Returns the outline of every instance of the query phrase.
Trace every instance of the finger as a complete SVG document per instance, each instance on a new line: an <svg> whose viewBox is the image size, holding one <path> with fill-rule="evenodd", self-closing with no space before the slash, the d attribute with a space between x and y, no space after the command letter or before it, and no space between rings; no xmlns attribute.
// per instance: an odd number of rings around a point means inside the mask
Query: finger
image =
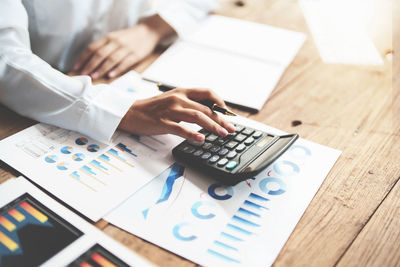
<svg viewBox="0 0 400 267"><path fill-rule="evenodd" d="M82 72L80 72L84 75L86 75L92 73L95 69L99 67L102 62L115 50L116 50L119 45L113 42L110 42L103 46L98 49L87 62L83 68Z"/></svg>
<svg viewBox="0 0 400 267"><path fill-rule="evenodd" d="M184 121L191 123L195 123L206 129L215 133L221 136L225 136L228 134L227 130L210 118L203 113L197 110L191 109L182 109L178 111L178 112L174 117L175 120Z"/></svg>
<svg viewBox="0 0 400 267"><path fill-rule="evenodd" d="M213 101L218 105L223 107L227 107L226 106L224 102L216 93L209 89L201 88L195 88L191 89L187 89L186 91L186 95L189 96L187 97L193 100L200 100L209 99Z"/></svg>
<svg viewBox="0 0 400 267"><path fill-rule="evenodd" d="M202 142L205 140L205 136L204 135L197 132L189 129L183 126L178 123L171 121L167 121L165 122L167 131L172 134L180 136L191 141Z"/></svg>
<svg viewBox="0 0 400 267"><path fill-rule="evenodd" d="M128 54L128 50L124 49L118 49L108 56L98 69L93 73L93 78L103 77L105 74L109 72L125 58Z"/></svg>
<svg viewBox="0 0 400 267"><path fill-rule="evenodd" d="M86 62L94 53L96 51L102 46L108 42L107 38L102 38L90 44L86 50L83 53L73 67L74 71L78 71L79 70L84 66Z"/></svg>
<svg viewBox="0 0 400 267"><path fill-rule="evenodd" d="M115 68L110 71L108 75L110 77L108 78L113 78L120 74L124 72L131 67L140 61L140 58L136 55L137 54L131 53L121 62L115 66Z"/></svg>
<svg viewBox="0 0 400 267"><path fill-rule="evenodd" d="M232 133L235 132L235 128L233 124L232 124L226 120L221 116L211 110L210 108L199 103L191 100L187 100L189 101L183 101L182 104L183 107L197 110L205 114L206 115L218 124L220 125Z"/></svg>

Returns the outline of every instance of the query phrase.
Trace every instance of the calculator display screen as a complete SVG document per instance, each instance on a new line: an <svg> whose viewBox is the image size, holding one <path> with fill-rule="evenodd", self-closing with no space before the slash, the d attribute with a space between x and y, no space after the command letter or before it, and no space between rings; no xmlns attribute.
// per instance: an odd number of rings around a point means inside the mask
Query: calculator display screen
<svg viewBox="0 0 400 267"><path fill-rule="evenodd" d="M265 138L261 140L257 143L257 147L262 147L271 141L274 137L269 135L265 137L263 137Z"/></svg>

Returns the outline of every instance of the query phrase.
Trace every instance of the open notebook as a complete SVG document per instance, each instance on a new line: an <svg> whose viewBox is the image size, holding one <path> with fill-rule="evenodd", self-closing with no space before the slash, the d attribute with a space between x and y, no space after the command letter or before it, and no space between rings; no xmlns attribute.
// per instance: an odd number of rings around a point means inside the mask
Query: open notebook
<svg viewBox="0 0 400 267"><path fill-rule="evenodd" d="M301 47L305 39L304 34L256 23L215 15L211 15L193 32L184 36L178 40L159 57L143 74L144 79L179 87L200 87L211 88L227 102L248 108L253 111L260 110L282 75Z"/></svg>

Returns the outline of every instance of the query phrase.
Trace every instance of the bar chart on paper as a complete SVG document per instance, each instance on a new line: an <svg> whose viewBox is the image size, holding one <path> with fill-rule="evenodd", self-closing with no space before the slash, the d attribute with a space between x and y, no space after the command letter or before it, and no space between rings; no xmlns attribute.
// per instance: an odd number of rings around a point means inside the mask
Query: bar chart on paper
<svg viewBox="0 0 400 267"><path fill-rule="evenodd" d="M36 266L41 264L47 260L76 240L83 234L80 231L64 220L51 212L29 194L25 194L0 209L0 266ZM40 242L40 247L36 244Z"/></svg>
<svg viewBox="0 0 400 267"><path fill-rule="evenodd" d="M2 159L53 193L90 218L96 220L125 199L134 192L147 183L155 176L171 164L172 160L170 153L171 147L178 143L180 139L170 136L135 136L121 132L117 133L112 143L108 144L100 143L78 133L42 124L38 124L19 133L0 143L1 151L7 151L7 155L0 155Z"/></svg>
<svg viewBox="0 0 400 267"><path fill-rule="evenodd" d="M0 142L0 158L77 210L93 220L97 220L153 178L172 163L171 149L182 140L169 135L159 136L138 136L116 131L114 135L112 142L107 144L100 143L79 133L44 124L37 124ZM133 72L129 72L112 83L114 87L127 97L134 97L138 99L155 95L159 93L154 84L142 81L139 75Z"/></svg>

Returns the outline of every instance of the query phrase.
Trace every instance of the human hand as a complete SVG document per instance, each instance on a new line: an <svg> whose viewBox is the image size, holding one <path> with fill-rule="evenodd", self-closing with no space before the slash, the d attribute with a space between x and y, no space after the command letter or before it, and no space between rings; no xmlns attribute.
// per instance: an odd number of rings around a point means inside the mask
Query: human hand
<svg viewBox="0 0 400 267"><path fill-rule="evenodd" d="M121 74L142 60L150 54L161 40L175 32L159 15L154 15L143 20L138 24L132 27L112 32L108 34L104 37L90 44L78 60L74 66L74 71L82 75L90 75L94 80L105 76L112 78Z"/></svg>
<svg viewBox="0 0 400 267"><path fill-rule="evenodd" d="M215 133L221 136L226 136L229 132L234 133L235 127L230 123L214 112L209 108L195 101L208 99L213 101L218 105L225 107L223 100L210 90L206 89L175 89L151 98L136 101L131 107L120 123L119 128L126 131L139 135L145 135L164 134L168 133L180 136L191 141L201 142L205 140L205 135L189 129L178 123L181 121L195 123L206 129Z"/></svg>

